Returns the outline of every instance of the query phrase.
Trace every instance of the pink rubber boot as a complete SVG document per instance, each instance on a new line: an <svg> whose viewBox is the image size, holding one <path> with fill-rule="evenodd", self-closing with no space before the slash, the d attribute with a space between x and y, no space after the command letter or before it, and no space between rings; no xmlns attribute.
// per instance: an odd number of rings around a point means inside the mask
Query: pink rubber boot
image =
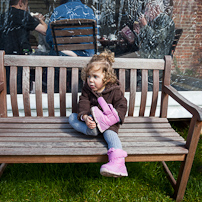
<svg viewBox="0 0 202 202"><path fill-rule="evenodd" d="M110 148L107 153L109 161L109 162L101 166L100 170L100 174L106 177L117 177L128 176L127 167L126 169L125 162L125 157L127 157L127 152L121 149L118 149Z"/></svg>
<svg viewBox="0 0 202 202"><path fill-rule="evenodd" d="M113 108L112 104L107 104L103 97L99 97L98 99L98 103L99 103L103 110L103 112L96 106L95 106L91 108L91 112L95 121L97 124L97 126L101 133L102 133L106 130L111 126L119 122L119 117L117 111Z"/></svg>

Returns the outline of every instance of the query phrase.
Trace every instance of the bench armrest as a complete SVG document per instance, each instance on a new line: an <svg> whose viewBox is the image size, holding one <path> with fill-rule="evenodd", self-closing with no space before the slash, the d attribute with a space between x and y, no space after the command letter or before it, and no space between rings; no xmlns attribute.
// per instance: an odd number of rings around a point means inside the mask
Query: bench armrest
<svg viewBox="0 0 202 202"><path fill-rule="evenodd" d="M202 109L198 106L194 104L185 98L174 88L170 85L166 86L164 86L163 91L170 96L182 106L194 116L196 117L198 121L202 121Z"/></svg>
<svg viewBox="0 0 202 202"><path fill-rule="evenodd" d="M4 89L4 82L2 81L0 81L0 94Z"/></svg>

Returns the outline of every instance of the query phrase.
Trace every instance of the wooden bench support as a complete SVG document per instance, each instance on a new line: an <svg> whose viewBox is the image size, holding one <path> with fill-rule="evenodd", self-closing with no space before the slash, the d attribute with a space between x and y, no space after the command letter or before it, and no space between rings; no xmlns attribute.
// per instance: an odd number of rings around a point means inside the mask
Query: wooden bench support
<svg viewBox="0 0 202 202"><path fill-rule="evenodd" d="M77 112L78 94L79 86L83 85L79 78L79 70L89 62L90 58L84 57L34 56L10 55L4 55L4 51L0 51L0 162L0 175L2 175L3 171L8 163L84 163L107 162L107 145L102 135L96 137L86 136L75 131L70 125L68 121L66 106L67 101L71 102L71 106L72 112ZM122 92L128 96L128 113L123 124L119 130L119 135L123 148L129 154L125 162L149 162L158 161L163 163L163 167L174 190L174 195L177 201L182 201L185 192L199 138L202 124L202 109L185 99L174 88L170 86L170 78L172 61L170 56L166 56L164 60L160 59L120 58L115 59L114 67L118 69L119 78ZM168 101L168 96L170 96L193 115L186 140L172 128L167 119ZM17 67L23 67L22 90L23 94L24 114L21 114L18 108L17 83ZM30 68L35 69L35 78L36 116L33 116L30 101ZM48 116L44 116L44 102L42 94L42 72L45 67L47 70L47 104ZM13 117L7 117L7 102L6 67L10 67L10 94ZM171 172L166 164L167 161L180 161L181 165L177 180L175 180ZM59 71L59 100L54 100L54 81L56 70L55 66ZM153 91L149 113L150 114L146 114L148 98L148 85L152 83L153 87ZM141 72L141 99L137 102L136 95L138 76ZM60 116L55 116L55 102L60 102ZM159 84L159 71L163 70L163 79L161 88ZM156 111L158 99L161 99L160 113ZM71 99L67 100L67 89L71 89ZM69 72L72 77L71 82L68 79ZM153 82L147 78L152 74ZM125 93L126 85L130 92ZM159 89L162 89L161 95Z"/></svg>
<svg viewBox="0 0 202 202"><path fill-rule="evenodd" d="M176 201L180 201L184 199L183 198L191 170L192 165L193 163L194 157L199 139L200 135L200 131L202 126L202 122L197 121L195 118L192 118L192 119L189 130L188 136L192 136L192 138L189 144L186 146L190 148L189 152L186 157L185 162L184 160L181 164L180 171L178 177L175 191L174 196L176 199Z"/></svg>
<svg viewBox="0 0 202 202"><path fill-rule="evenodd" d="M163 160L162 162L164 170L167 174L167 176L174 190L176 187L176 181L173 176L167 165Z"/></svg>
<svg viewBox="0 0 202 202"><path fill-rule="evenodd" d="M0 92L2 92L4 88L4 82L1 82L0 80Z"/></svg>
<svg viewBox="0 0 202 202"><path fill-rule="evenodd" d="M8 164L4 163L3 162L0 166L0 177L1 177L4 171Z"/></svg>

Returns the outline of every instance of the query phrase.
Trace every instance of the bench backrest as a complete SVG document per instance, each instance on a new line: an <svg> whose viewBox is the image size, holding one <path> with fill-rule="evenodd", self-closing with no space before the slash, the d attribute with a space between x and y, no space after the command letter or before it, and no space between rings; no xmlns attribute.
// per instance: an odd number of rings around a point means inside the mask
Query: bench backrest
<svg viewBox="0 0 202 202"><path fill-rule="evenodd" d="M90 58L86 57L72 57L50 56L11 55L4 55L4 51L0 51L0 91L1 89L0 98L0 117L7 117L7 102L6 98L7 93L6 84L6 67L10 67L10 94L13 116L19 116L17 93L17 67L22 67L23 71L22 76L22 91L25 116L31 116L30 101L30 70L35 69L35 86L36 108L37 116L43 116L42 95L42 78L43 70L47 69L47 89L48 111L48 116L55 116L54 109L54 103L59 101L54 99L54 81L55 69L59 69L59 90L60 116L66 116L66 108L67 90L69 86L69 76L67 79L67 72L71 72L71 83L72 105L72 112L77 112L77 107L79 86L84 85L78 83L82 81L79 78L79 70L85 66L89 62ZM126 86L128 90L126 93L129 101L128 106L128 116L134 116L134 110L137 104L139 105L139 116L145 116L146 102L147 104L148 84L152 84L152 96L149 116L155 116L160 87L159 84L159 71L162 70L162 85L170 85L170 79L171 57L166 55L165 59L148 59L126 58L115 58L114 68L117 69L118 77L121 83L122 91L125 92ZM161 98L160 117L167 117L168 97L166 94L162 93ZM141 88L137 91L141 90L141 98L140 103L136 103L137 86L139 78L141 78ZM150 76L148 81L148 71Z"/></svg>

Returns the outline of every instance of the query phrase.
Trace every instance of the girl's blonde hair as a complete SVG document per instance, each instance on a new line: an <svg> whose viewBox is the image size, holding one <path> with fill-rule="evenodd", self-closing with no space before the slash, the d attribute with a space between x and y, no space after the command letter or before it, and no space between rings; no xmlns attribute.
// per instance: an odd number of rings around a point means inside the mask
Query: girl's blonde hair
<svg viewBox="0 0 202 202"><path fill-rule="evenodd" d="M104 50L100 55L96 55L96 54L92 57L90 61L87 65L87 66L82 69L81 74L81 79L84 81L86 81L90 71L94 68L94 67L99 66L99 68L98 70L102 69L102 71L105 75L105 76L103 80L104 84L111 83L115 83L117 79L116 73L112 67L113 61L114 63L114 53L109 50Z"/></svg>

